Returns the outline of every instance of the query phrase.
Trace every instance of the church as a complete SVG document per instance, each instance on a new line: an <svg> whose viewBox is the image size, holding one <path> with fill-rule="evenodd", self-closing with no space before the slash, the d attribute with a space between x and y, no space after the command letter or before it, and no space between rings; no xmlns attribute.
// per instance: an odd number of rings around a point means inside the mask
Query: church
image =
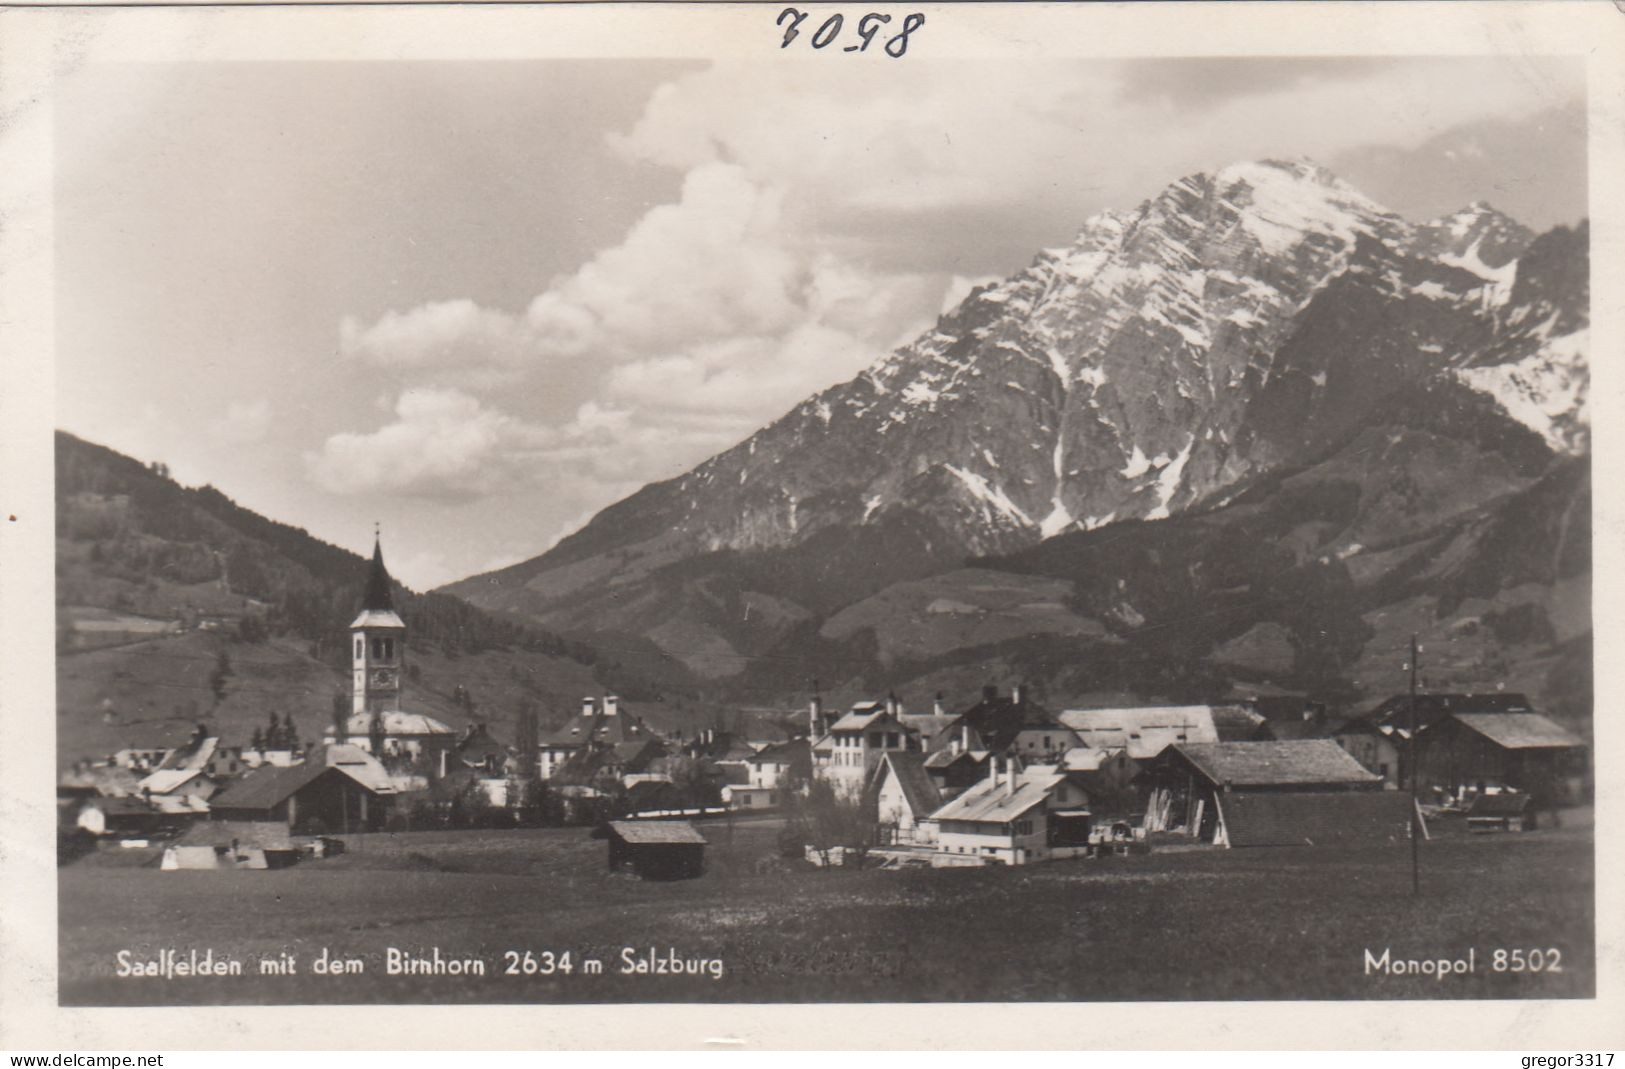
<svg viewBox="0 0 1625 1069"><path fill-rule="evenodd" d="M427 715L402 710L401 699L408 629L393 605L392 582L383 559L380 539L376 538L361 610L350 626L352 663L351 713L340 722L336 717L324 740L328 744L353 744L381 759L401 789L418 789L445 775L458 736L448 725Z"/></svg>

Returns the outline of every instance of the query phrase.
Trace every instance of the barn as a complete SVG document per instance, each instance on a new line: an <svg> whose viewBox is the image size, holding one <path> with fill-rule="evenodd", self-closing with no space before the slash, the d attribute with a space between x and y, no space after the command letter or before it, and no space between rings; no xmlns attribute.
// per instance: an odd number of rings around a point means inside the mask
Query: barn
<svg viewBox="0 0 1625 1069"><path fill-rule="evenodd" d="M247 774L210 799L211 816L217 820L278 823L290 830L304 832L344 832L380 829L395 788L375 758L353 745L333 745L300 764L283 767L265 765Z"/></svg>
<svg viewBox="0 0 1625 1069"><path fill-rule="evenodd" d="M1489 786L1506 786L1532 795L1537 807L1577 801L1584 796L1588 770L1587 749L1583 740L1541 715L1530 712L1510 713L1458 713L1440 720L1420 732L1417 743L1423 784L1443 787L1454 795L1470 790L1482 793Z"/></svg>
<svg viewBox="0 0 1625 1069"><path fill-rule="evenodd" d="M1297 795L1381 791L1384 782L1329 738L1304 740L1228 742L1170 745L1146 766L1138 781L1149 791L1145 824L1148 831L1176 831L1220 844L1227 842L1221 800L1238 793ZM1291 803L1265 803L1272 812ZM1351 812L1359 803L1349 803L1346 807Z"/></svg>
<svg viewBox="0 0 1625 1069"><path fill-rule="evenodd" d="M704 869L704 850L708 841L687 821L646 821L622 820L608 822L594 836L608 839L608 866L611 871L632 871L642 878L652 880L673 880L699 877Z"/></svg>

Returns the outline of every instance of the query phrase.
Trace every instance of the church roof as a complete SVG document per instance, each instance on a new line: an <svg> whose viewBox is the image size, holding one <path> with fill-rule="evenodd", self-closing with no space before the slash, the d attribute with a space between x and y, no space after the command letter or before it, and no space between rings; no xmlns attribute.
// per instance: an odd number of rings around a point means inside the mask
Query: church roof
<svg viewBox="0 0 1625 1069"><path fill-rule="evenodd" d="M370 564L366 589L362 606L364 610L373 610L394 612L391 580L383 560L380 541L375 536L375 544Z"/></svg>
<svg viewBox="0 0 1625 1069"><path fill-rule="evenodd" d="M421 713L412 713L396 710L377 712L384 736L455 735L454 730L441 721ZM374 713L354 713L345 720L346 736L352 738L365 738L371 734Z"/></svg>
<svg viewBox="0 0 1625 1069"><path fill-rule="evenodd" d="M365 629L405 629L406 625L395 611L392 593L392 581L383 560L380 542L376 539L370 563L366 585L359 614L350 625L350 630Z"/></svg>

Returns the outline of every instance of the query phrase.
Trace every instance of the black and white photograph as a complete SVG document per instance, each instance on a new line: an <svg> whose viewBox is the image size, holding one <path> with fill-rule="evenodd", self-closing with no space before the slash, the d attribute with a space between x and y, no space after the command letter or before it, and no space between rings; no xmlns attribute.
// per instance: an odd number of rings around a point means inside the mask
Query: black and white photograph
<svg viewBox="0 0 1625 1069"><path fill-rule="evenodd" d="M19 813L55 832L31 891L54 915L45 1000L59 1007L1067 1003L1203 1003L1595 1000L1599 991L1599 843L1621 771L1599 742L1593 621L1592 300L1598 202L1619 197L1611 53L1557 47L1612 6L1476 4L1383 13L1340 46L1329 5L1262 5L1204 49L1170 5L676 5L587 5L444 10L385 25L385 10L57 11L46 115L21 106L11 132L37 125L50 229L9 238L47 255L31 339L6 381L40 384L34 513L12 502L6 572L37 589L44 614L11 665L37 681L6 767L29 769ZM314 20L352 19L344 48Z"/></svg>

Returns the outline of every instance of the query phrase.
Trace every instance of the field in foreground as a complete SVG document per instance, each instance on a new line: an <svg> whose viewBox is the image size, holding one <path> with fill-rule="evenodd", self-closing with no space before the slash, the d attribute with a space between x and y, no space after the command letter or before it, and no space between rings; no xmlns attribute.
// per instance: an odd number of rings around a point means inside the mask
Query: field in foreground
<svg viewBox="0 0 1625 1069"><path fill-rule="evenodd" d="M98 855L60 870L61 1002L68 1004L816 1001L922 1001L1586 997L1594 994L1593 849L1588 828L1485 837L1444 836L1422 845L1423 894L1410 895L1409 851L1405 847L1170 851L1135 857L1053 863L1015 870L813 871L772 861L773 822L708 825L708 871L696 881L648 883L604 871L605 845L580 829L355 836L346 856L279 871L163 872ZM119 950L142 962L169 948L240 959L243 976L170 979L114 976ZM621 973L627 949L723 962L721 978ZM1475 972L1443 978L1366 973L1365 954L1398 960L1475 957ZM484 976L386 975L391 947L410 955L484 960ZM1561 971L1495 972L1496 950L1559 950ZM322 976L311 967L323 952L363 962L360 975ZM261 976L259 961L292 954L298 975ZM572 971L541 975L547 958L569 951ZM602 974L587 975L587 959L602 961ZM520 973L504 974L512 950ZM525 975L527 950L538 971Z"/></svg>

